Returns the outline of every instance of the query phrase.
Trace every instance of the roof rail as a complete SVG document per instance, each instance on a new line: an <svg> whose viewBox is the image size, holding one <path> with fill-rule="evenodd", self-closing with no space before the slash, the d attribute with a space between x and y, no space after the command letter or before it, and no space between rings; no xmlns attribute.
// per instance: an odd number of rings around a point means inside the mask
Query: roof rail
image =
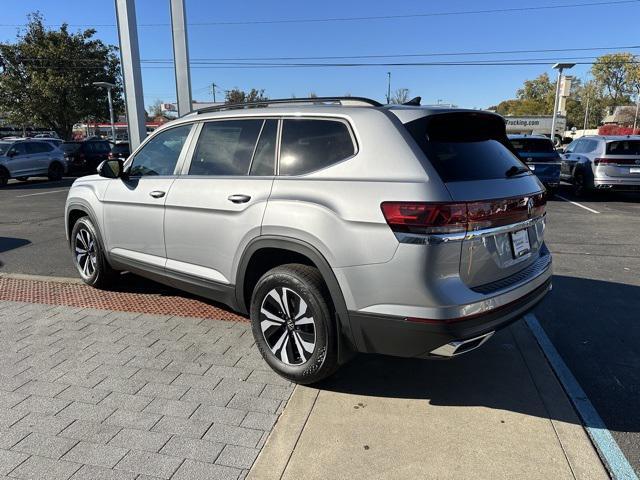
<svg viewBox="0 0 640 480"><path fill-rule="evenodd" d="M190 112L192 114L198 114L218 111L239 109L265 107L272 105L285 104L315 104L338 103L341 105L367 105L377 107L383 106L382 104L372 99L361 97L314 97L312 98L300 98L278 99L239 103L225 104L207 107Z"/></svg>

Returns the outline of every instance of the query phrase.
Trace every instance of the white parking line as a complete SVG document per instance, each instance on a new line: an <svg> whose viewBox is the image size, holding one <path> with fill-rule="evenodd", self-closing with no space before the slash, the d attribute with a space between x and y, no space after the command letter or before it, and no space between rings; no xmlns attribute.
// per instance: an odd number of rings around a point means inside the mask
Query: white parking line
<svg viewBox="0 0 640 480"><path fill-rule="evenodd" d="M526 314L524 318L564 388L582 419L586 430L607 466L614 480L638 480L637 476L609 430L582 388L554 346L534 314Z"/></svg>
<svg viewBox="0 0 640 480"><path fill-rule="evenodd" d="M555 196L567 202L582 208L593 213L599 214L600 212L583 205L577 202L572 201L566 198L561 196L562 195L555 194Z"/></svg>
<svg viewBox="0 0 640 480"><path fill-rule="evenodd" d="M69 189L65 189L63 190L58 190L43 192L41 192L29 194L19 195L15 197L17 198L27 197L30 196L43 195L62 192L67 192L68 190Z"/></svg>

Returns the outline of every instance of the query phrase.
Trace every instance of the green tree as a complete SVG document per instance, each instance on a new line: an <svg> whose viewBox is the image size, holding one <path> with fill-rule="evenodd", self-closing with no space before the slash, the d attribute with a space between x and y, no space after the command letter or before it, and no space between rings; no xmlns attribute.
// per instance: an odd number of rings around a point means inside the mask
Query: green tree
<svg viewBox="0 0 640 480"><path fill-rule="evenodd" d="M609 99L608 106L613 107L629 103L632 91L631 78L630 72L632 72L637 64L633 63L639 61L632 53L616 53L600 56L591 68L591 73L598 84L602 86L607 98Z"/></svg>
<svg viewBox="0 0 640 480"><path fill-rule="evenodd" d="M236 87L232 89L225 92L225 103L231 104L236 103L256 102L260 101L264 101L268 100L268 96L264 95L265 90L252 88L248 93Z"/></svg>
<svg viewBox="0 0 640 480"><path fill-rule="evenodd" d="M37 12L29 15L26 29L18 35L15 43L0 44L0 109L10 122L20 125L33 125L56 131L63 138L71 138L73 124L87 118L105 120L109 118L107 97L104 90L93 86L93 82L106 81L117 85L112 91L116 112L122 110L122 89L117 48L94 38L95 30L89 29L76 33L70 33L65 23L57 30L49 30L45 27L43 16Z"/></svg>

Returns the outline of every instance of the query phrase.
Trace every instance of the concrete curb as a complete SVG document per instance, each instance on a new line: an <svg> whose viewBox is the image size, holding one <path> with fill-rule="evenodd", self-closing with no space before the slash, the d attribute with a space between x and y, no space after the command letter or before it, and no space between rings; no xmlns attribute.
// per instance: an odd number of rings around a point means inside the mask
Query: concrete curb
<svg viewBox="0 0 640 480"><path fill-rule="evenodd" d="M281 478L312 410L319 393L318 390L298 385L295 389L277 423L248 475L246 480L267 480Z"/></svg>
<svg viewBox="0 0 640 480"><path fill-rule="evenodd" d="M66 277L50 276L38 275L27 274L13 273L0 273L0 278L5 278L21 280L25 280L62 283L75 284L85 284L82 280L78 278Z"/></svg>

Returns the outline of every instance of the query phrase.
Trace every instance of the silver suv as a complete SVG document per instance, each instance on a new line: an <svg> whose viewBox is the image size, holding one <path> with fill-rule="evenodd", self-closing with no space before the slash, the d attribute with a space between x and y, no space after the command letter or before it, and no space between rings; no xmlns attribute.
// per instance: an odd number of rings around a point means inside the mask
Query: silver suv
<svg viewBox="0 0 640 480"><path fill-rule="evenodd" d="M66 203L66 229L76 266L84 282L101 288L114 280L117 271L127 270L218 301L250 316L256 344L267 363L282 376L300 383L312 383L329 375L354 352L371 352L407 357L451 357L480 346L499 328L518 318L540 301L551 287L551 256L543 241L546 201L542 184L511 151L502 117L487 112L384 105L362 98L319 98L224 106L194 112L158 129L126 161L110 160L100 165L99 174L75 180Z"/></svg>
<svg viewBox="0 0 640 480"><path fill-rule="evenodd" d="M593 189L604 190L640 190L640 136L585 136L574 141L565 149L561 165L561 179L573 183L575 195L580 196Z"/></svg>
<svg viewBox="0 0 640 480"><path fill-rule="evenodd" d="M49 141L39 140L0 140L0 186L5 186L10 178L15 178L23 181L34 176L46 176L51 180L60 180L67 171L67 165L62 151Z"/></svg>

